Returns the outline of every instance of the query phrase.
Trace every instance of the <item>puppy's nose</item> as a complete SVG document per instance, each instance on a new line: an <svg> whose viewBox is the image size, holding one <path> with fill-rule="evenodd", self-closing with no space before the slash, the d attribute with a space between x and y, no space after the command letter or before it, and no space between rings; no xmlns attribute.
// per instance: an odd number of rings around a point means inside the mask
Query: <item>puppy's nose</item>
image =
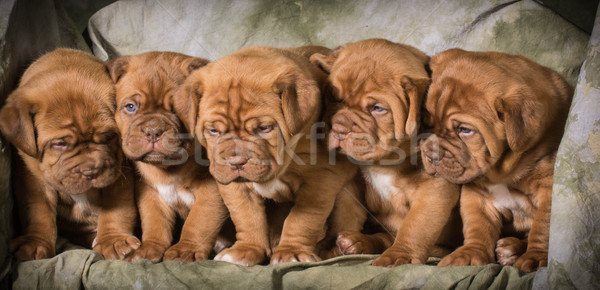
<svg viewBox="0 0 600 290"><path fill-rule="evenodd" d="M100 168L94 167L91 165L83 165L81 166L80 167L80 173L88 179L92 179L96 178L99 174L100 172Z"/></svg>
<svg viewBox="0 0 600 290"><path fill-rule="evenodd" d="M232 167L237 168L235 169L240 169L248 162L248 158L247 158L243 156L232 156L227 159L227 163Z"/></svg>
<svg viewBox="0 0 600 290"><path fill-rule="evenodd" d="M349 119L342 115L336 115L333 119L332 130L335 138L339 140L343 140L347 137L346 136L350 131L350 129L348 129L352 126L352 122Z"/></svg>
<svg viewBox="0 0 600 290"><path fill-rule="evenodd" d="M442 157L437 150L427 150L425 153L426 156L428 161L434 165L437 166L439 165L439 161L440 161Z"/></svg>
<svg viewBox="0 0 600 290"><path fill-rule="evenodd" d="M146 135L147 140L154 143L158 141L164 132L165 131L161 128L155 127L148 127L144 129L144 132Z"/></svg>

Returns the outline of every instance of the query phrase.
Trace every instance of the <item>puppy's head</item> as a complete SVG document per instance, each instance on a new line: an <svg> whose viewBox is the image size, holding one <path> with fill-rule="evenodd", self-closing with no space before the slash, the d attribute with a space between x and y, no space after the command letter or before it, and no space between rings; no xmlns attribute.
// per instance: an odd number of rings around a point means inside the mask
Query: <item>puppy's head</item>
<svg viewBox="0 0 600 290"><path fill-rule="evenodd" d="M225 184L235 181L250 181L260 183L268 181L276 177L290 161L288 152L293 152L299 138L307 138L298 134L306 132L319 116L321 108L320 95L320 85L317 80L324 80L324 74L309 63L308 59L289 50L260 47L250 47L222 58L193 73L186 81L181 92L188 96L188 101L181 97L182 105L178 106L182 112L187 113L190 117L186 119L189 127L195 127L196 136L206 148L210 164L210 171L218 182ZM199 115L189 111L190 104L199 104Z"/></svg>
<svg viewBox="0 0 600 290"><path fill-rule="evenodd" d="M0 129L4 135L23 155L32 157L26 165L38 167L34 172L41 172L43 180L57 191L72 194L82 193L91 188L102 188L114 182L120 173L122 158L119 147L118 131L113 118L114 110L114 88L104 64L98 59L86 53L69 49L58 49L42 57L30 66L21 79L20 85L8 98L0 113Z"/></svg>
<svg viewBox="0 0 600 290"><path fill-rule="evenodd" d="M432 80L425 106L427 112L424 120L432 129L435 134L425 141L421 147L426 170L431 173L437 172L450 181L456 183L466 183L485 175L491 170L510 172L516 165L521 155L532 154L539 147L556 148L559 144L572 95L572 89L557 73L522 56L493 52L469 52L457 49L453 49L434 56L431 61Z"/></svg>
<svg viewBox="0 0 600 290"><path fill-rule="evenodd" d="M190 155L194 137L183 135L187 132L173 106L177 90L192 71L209 62L203 59L172 52L149 52L137 55L120 57L108 62L111 77L116 85L116 108L115 118L121 134L123 150L127 157L133 160L159 165L165 165L184 163Z"/></svg>
<svg viewBox="0 0 600 290"><path fill-rule="evenodd" d="M335 112L331 118L331 130L329 134L329 145L331 149L340 148L342 152L359 161L367 161L382 160L398 153L399 146L417 133L420 116L420 110L425 92L430 82L425 66L429 59L424 53L411 46L393 43L382 39L371 39L344 45L328 55L315 54L311 57L311 61L330 73L329 77L333 90Z"/></svg>

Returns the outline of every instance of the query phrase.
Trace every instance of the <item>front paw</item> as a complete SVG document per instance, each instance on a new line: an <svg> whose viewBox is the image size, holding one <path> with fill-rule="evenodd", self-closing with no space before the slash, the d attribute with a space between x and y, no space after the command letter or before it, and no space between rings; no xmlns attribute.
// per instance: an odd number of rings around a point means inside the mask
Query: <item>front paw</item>
<svg viewBox="0 0 600 290"><path fill-rule="evenodd" d="M207 250L203 248L196 245L182 242L180 242L167 249L167 250L164 254L163 260L172 260L190 262L198 261L207 259L210 252L210 249Z"/></svg>
<svg viewBox="0 0 600 290"><path fill-rule="evenodd" d="M409 251L399 248L391 247L385 251L378 257L374 260L373 265L376 266L392 268L400 265L412 263L413 264L423 264L426 260L413 257Z"/></svg>
<svg viewBox="0 0 600 290"><path fill-rule="evenodd" d="M515 261L514 266L515 267L523 271L528 272L536 271L538 269L542 267L546 267L547 265L548 254L547 250L539 250L536 249L532 250L527 251Z"/></svg>
<svg viewBox="0 0 600 290"><path fill-rule="evenodd" d="M128 256L126 258L127 261L135 261L143 259L147 259L153 262L160 262L167 247L153 242L144 241L140 247Z"/></svg>
<svg viewBox="0 0 600 290"><path fill-rule="evenodd" d="M41 239L38 237L28 235L24 235L9 241L8 245L9 249L18 260L21 261L33 260L49 258L55 256L55 250L54 243Z"/></svg>
<svg viewBox="0 0 600 290"><path fill-rule="evenodd" d="M483 265L495 262L493 255L489 254L485 249L477 248L478 247L461 246L451 254L443 258L438 264L438 266L456 266L479 265Z"/></svg>
<svg viewBox="0 0 600 290"><path fill-rule="evenodd" d="M123 260L130 254L140 247L141 243L135 236L131 235L124 234L122 235L108 236L102 237L98 237L96 242L94 246L93 245L93 250L103 255L105 259L110 260L114 260L118 259Z"/></svg>
<svg viewBox="0 0 600 290"><path fill-rule="evenodd" d="M339 233L337 238L336 243L341 252L345 255L358 254L377 254L382 252L377 245L366 235L359 232L354 232L348 231Z"/></svg>
<svg viewBox="0 0 600 290"><path fill-rule="evenodd" d="M294 246L284 246L280 245L274 252L271 258L270 263L272 265L288 262L312 262L321 261L320 257L313 251L304 247Z"/></svg>
<svg viewBox="0 0 600 290"><path fill-rule="evenodd" d="M266 260L266 252L260 247L256 245L248 244L244 244L237 242L230 248L226 249L222 251L216 256L215 256L214 260L219 261L223 261L240 265L246 266L250 266L258 264Z"/></svg>
<svg viewBox="0 0 600 290"><path fill-rule="evenodd" d="M513 265L519 257L525 252L527 247L527 243L517 238L513 237L509 237L498 240L495 251L498 263L503 266Z"/></svg>

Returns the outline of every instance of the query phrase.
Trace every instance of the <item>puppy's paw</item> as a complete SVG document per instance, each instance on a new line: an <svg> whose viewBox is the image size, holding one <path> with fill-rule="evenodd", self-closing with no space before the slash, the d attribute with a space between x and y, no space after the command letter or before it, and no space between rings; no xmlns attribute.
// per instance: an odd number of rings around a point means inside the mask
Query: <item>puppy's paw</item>
<svg viewBox="0 0 600 290"><path fill-rule="evenodd" d="M536 271L539 268L547 266L548 253L547 250L539 250L536 249L532 250L527 251L515 261L514 266L515 267L523 271L528 272Z"/></svg>
<svg viewBox="0 0 600 290"><path fill-rule="evenodd" d="M128 256L127 256L125 260L130 261L135 261L143 259L147 259L153 262L160 262L167 247L153 242L145 241L140 247Z"/></svg>
<svg viewBox="0 0 600 290"><path fill-rule="evenodd" d="M392 268L400 265L412 263L413 264L423 264L426 260L413 257L409 251L401 248L391 247L385 251L378 257L374 260L373 265L376 266Z"/></svg>
<svg viewBox="0 0 600 290"><path fill-rule="evenodd" d="M311 250L305 247L281 245L274 251L269 264L273 265L288 262L312 262L321 261L321 258Z"/></svg>
<svg viewBox="0 0 600 290"><path fill-rule="evenodd" d="M488 254L486 250L481 248L465 246L461 246L451 254L443 258L438 264L438 266L455 266L478 265L483 265L495 262L493 255Z"/></svg>
<svg viewBox="0 0 600 290"><path fill-rule="evenodd" d="M211 249L206 250L206 249L193 244L180 242L167 249L168 250L164 253L163 260L173 260L191 262L203 260L207 260Z"/></svg>
<svg viewBox="0 0 600 290"><path fill-rule="evenodd" d="M226 249L222 251L216 256L215 256L214 260L219 261L223 261L240 265L246 266L250 266L258 264L262 262L266 259L266 252L260 247L256 245L244 244L237 242L230 248Z"/></svg>
<svg viewBox="0 0 600 290"><path fill-rule="evenodd" d="M110 260L114 260L118 259L123 260L130 254L140 247L141 243L135 236L131 235L112 235L110 236L98 237L94 246L93 245L93 250L103 255L105 259Z"/></svg>
<svg viewBox="0 0 600 290"><path fill-rule="evenodd" d="M520 256L525 252L527 247L527 243L517 238L513 237L509 237L498 240L495 251L498 263L503 266L513 265L519 256Z"/></svg>
<svg viewBox="0 0 600 290"><path fill-rule="evenodd" d="M348 231L339 233L337 238L336 243L341 252L345 255L356 254L377 254L381 252L381 250L368 235L365 235L359 232Z"/></svg>
<svg viewBox="0 0 600 290"><path fill-rule="evenodd" d="M9 249L18 260L21 261L43 259L53 257L55 254L55 249L54 244L47 241L34 236L24 235L9 241L8 245Z"/></svg>

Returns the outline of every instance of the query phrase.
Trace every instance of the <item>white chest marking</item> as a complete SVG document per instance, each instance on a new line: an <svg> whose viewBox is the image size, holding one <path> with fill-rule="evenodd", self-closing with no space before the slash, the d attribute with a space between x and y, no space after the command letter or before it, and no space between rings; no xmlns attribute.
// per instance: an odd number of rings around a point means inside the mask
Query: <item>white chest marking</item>
<svg viewBox="0 0 600 290"><path fill-rule="evenodd" d="M383 198L391 202L392 195L399 191L397 187L392 184L392 176L384 174L376 173L369 171L367 177L377 193Z"/></svg>
<svg viewBox="0 0 600 290"><path fill-rule="evenodd" d="M90 206L90 202L87 193L81 193L83 194L78 194L70 195L73 201L80 207L82 211L86 211L89 210Z"/></svg>
<svg viewBox="0 0 600 290"><path fill-rule="evenodd" d="M289 189L287 185L278 179L276 179L269 182L260 184L258 183L253 183L253 186L257 193L264 197L264 198L268 198L272 199L280 192L287 192Z"/></svg>
<svg viewBox="0 0 600 290"><path fill-rule="evenodd" d="M494 199L494 206L499 209L503 209L504 208L514 210L520 208L519 203L516 196L511 194L506 184L496 184L494 185L487 186L488 191L493 195Z"/></svg>
<svg viewBox="0 0 600 290"><path fill-rule="evenodd" d="M175 205L179 201L183 202L186 206L191 207L195 200L193 194L187 191L177 191L175 185L164 185L156 184L154 185L157 190L161 199L171 206Z"/></svg>

